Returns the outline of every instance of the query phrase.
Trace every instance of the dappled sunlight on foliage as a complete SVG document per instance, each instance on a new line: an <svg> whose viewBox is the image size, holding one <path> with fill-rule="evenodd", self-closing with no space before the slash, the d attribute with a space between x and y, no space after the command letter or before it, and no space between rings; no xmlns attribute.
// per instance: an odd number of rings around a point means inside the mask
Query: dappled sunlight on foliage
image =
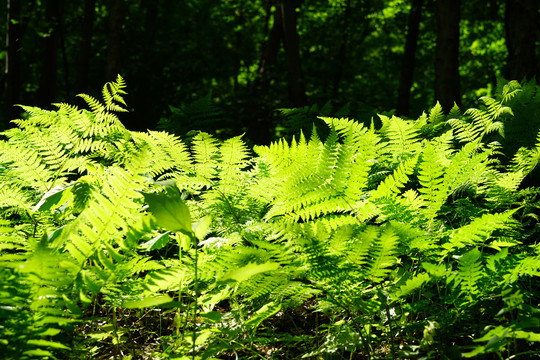
<svg viewBox="0 0 540 360"><path fill-rule="evenodd" d="M102 100L82 95L91 110L60 103L54 112L26 106L28 117L3 133L0 157L2 225L0 229L1 337L5 359L39 358L141 358L145 359L280 358L447 358L499 356L505 358L538 354L540 337L539 297L536 283L540 274L538 214L540 192L534 187L522 187L524 179L534 177L540 149L537 144L510 154L500 136L520 115L537 94L537 85L512 82L502 86L494 98L481 98L479 107L462 112L456 107L447 115L438 104L415 121L380 114L380 127L365 125L349 118L321 117L308 136L303 133L249 148L241 135L221 140L199 130L185 142L179 137L162 131L134 132L123 127L120 113L125 110L123 77L104 86Z"/></svg>

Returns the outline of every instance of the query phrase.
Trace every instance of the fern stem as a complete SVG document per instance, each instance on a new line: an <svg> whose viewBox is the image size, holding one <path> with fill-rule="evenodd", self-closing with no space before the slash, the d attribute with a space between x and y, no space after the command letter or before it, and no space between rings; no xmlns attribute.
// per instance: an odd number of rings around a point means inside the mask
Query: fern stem
<svg viewBox="0 0 540 360"><path fill-rule="evenodd" d="M195 348L196 344L195 344L197 336L197 329L196 322L198 303L199 290L198 287L198 240L196 236L192 234L191 237L195 252L194 263L194 291L193 314L193 322L192 345L192 359L195 360Z"/></svg>
<svg viewBox="0 0 540 360"><path fill-rule="evenodd" d="M120 344L120 340L118 336L118 327L116 309L118 308L114 307L113 308L113 334L115 338L116 342L115 346L116 348L116 352L121 355ZM116 354L114 357L116 358Z"/></svg>
<svg viewBox="0 0 540 360"><path fill-rule="evenodd" d="M392 325L392 320L388 304L388 301L385 301L386 313L388 320L389 333L392 334L393 330ZM392 350L392 354L396 359L397 357L396 349L395 345L396 345L394 341L393 342L392 340L390 345ZM383 289L381 285L381 294L383 291Z"/></svg>
<svg viewBox="0 0 540 360"><path fill-rule="evenodd" d="M234 208L227 197L226 196L221 190L218 190L220 194L221 194L230 210L231 213L235 219L237 223L240 223L240 219L239 217L234 210Z"/></svg>

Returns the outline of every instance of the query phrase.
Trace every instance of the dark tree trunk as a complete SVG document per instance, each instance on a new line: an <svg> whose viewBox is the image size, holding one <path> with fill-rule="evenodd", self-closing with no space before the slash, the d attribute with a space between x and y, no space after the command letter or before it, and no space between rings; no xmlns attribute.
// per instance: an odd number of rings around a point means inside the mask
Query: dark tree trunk
<svg viewBox="0 0 540 360"><path fill-rule="evenodd" d="M283 32L282 17L280 9L277 7L273 15L273 26L269 34L267 43L260 61L257 73L259 81L256 84L256 88L265 91L268 89L270 82L270 74L274 68L277 61L277 58L283 37ZM270 12L270 5L267 10Z"/></svg>
<svg viewBox="0 0 540 360"><path fill-rule="evenodd" d="M292 106L297 107L301 107L305 106L307 102L303 80L301 66L301 62L299 46L299 36L297 30L297 19L295 2L291 0L281 0L279 6L281 10L284 37L283 40L287 63L288 72L289 99Z"/></svg>
<svg viewBox="0 0 540 360"><path fill-rule="evenodd" d="M418 42L419 26L421 19L421 13L423 4L423 0L412 0L411 10L409 15L408 24L408 29L406 37L405 48L402 62L399 86L398 91L398 95L397 114L402 115L409 116L410 108L410 101L411 89L413 81L413 77L415 66L415 56Z"/></svg>
<svg viewBox="0 0 540 360"><path fill-rule="evenodd" d="M92 49L92 45L93 29L95 17L95 6L96 0L85 0L81 29L81 41L79 45L78 52L77 70L75 88L76 93L78 94L87 92L88 88L88 75L90 71L90 57Z"/></svg>
<svg viewBox="0 0 540 360"><path fill-rule="evenodd" d="M37 96L37 101L40 107L49 107L51 103L55 100L57 85L57 76L58 72L57 63L57 59L59 32L61 17L62 0L46 0L46 24L49 32L47 36L43 37L41 41L42 45L42 56L40 81Z"/></svg>
<svg viewBox="0 0 540 360"><path fill-rule="evenodd" d="M270 89L271 81L274 77L276 70L276 65L279 52L283 38L283 29L281 9L277 5L274 12L271 11L272 6L277 4L273 1L269 0L267 4L266 13L266 18L264 28L264 34L267 39L262 52L257 71L257 77L253 85L253 97L255 100L248 105L248 111L254 115L248 121L244 123L249 138L257 144L264 144L269 142L270 136L270 125L271 121L270 112L274 109L269 109L266 101L268 93ZM269 24L271 16L273 19L273 25L269 31Z"/></svg>
<svg viewBox="0 0 540 360"><path fill-rule="evenodd" d="M147 131L145 130L155 128L158 120L156 116L157 112L152 100L161 96L160 88L155 88L151 71L145 71L140 76L138 85L134 93L134 105L137 116L133 118L134 121L133 126L134 130ZM143 52L141 56L141 67L144 69L152 69L155 65L154 49L156 36L156 27L159 3L159 0L142 0L142 7L145 12L144 35L141 39L142 48Z"/></svg>
<svg viewBox="0 0 540 360"><path fill-rule="evenodd" d="M505 24L506 40L508 52L507 68L506 75L509 80L516 80L520 81L525 78L529 80L535 76L537 72L537 68L535 52L536 33L538 29L538 22L539 0L506 0Z"/></svg>
<svg viewBox="0 0 540 360"><path fill-rule="evenodd" d="M107 61L107 67L106 71L107 81L111 81L115 80L116 76L121 73L123 53L123 41L122 30L125 18L126 6L124 0L111 0L109 9L108 30Z"/></svg>
<svg viewBox="0 0 540 360"><path fill-rule="evenodd" d="M69 78L69 68L67 55L66 50L65 36L64 25L64 8L63 1L59 9L58 20L58 33L60 48L62 56L62 63L64 75L64 87L65 95L66 99L71 99L71 90Z"/></svg>
<svg viewBox="0 0 540 360"><path fill-rule="evenodd" d="M460 6L461 0L437 0L436 12L437 26L437 37L435 67L435 96L437 101L439 101L444 111L447 112L453 107L454 103L461 105L459 65L458 56L459 58Z"/></svg>
<svg viewBox="0 0 540 360"><path fill-rule="evenodd" d="M351 0L347 0L345 7L344 17L343 22L343 35L341 41L338 58L336 70L333 81L332 99L337 99L339 92L339 86L342 78L346 60L346 54L347 46L349 38L349 26L351 14Z"/></svg>
<svg viewBox="0 0 540 360"><path fill-rule="evenodd" d="M6 118L0 125L0 129L4 129L8 127L8 122L19 116L19 109L13 105L20 103L21 79L21 43L23 32L23 24L20 17L21 13L21 5L20 0L7 0L7 21L6 44L7 53L5 62L4 85L6 112L5 110Z"/></svg>

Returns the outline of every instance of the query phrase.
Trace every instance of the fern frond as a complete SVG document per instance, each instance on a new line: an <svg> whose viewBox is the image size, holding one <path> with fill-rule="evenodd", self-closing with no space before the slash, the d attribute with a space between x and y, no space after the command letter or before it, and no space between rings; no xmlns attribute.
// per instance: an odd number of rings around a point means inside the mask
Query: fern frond
<svg viewBox="0 0 540 360"><path fill-rule="evenodd" d="M217 140L207 133L199 132L193 139L192 147L193 157L195 161L194 170L196 174L200 179L201 182L209 186L212 184L211 180L215 178L217 174L217 170L219 154L219 148L217 144Z"/></svg>
<svg viewBox="0 0 540 360"><path fill-rule="evenodd" d="M167 172L174 172L176 178L193 173L193 167L191 155L188 150L186 145L177 137L168 133L149 130L145 133L132 132L133 139L139 148L146 147L146 151L150 152L148 155L151 159L147 171L149 175L155 177Z"/></svg>
<svg viewBox="0 0 540 360"><path fill-rule="evenodd" d="M471 300L479 293L478 284L484 275L482 270L481 253L476 247L470 251L464 254L459 260L457 278L462 290L461 291L467 295Z"/></svg>
<svg viewBox="0 0 540 360"><path fill-rule="evenodd" d="M499 77L498 82L497 93L500 93L502 96L502 102L504 103L508 103L516 97L522 90L521 91L521 86L518 81L514 80L507 82ZM505 85L500 90L500 86L503 84Z"/></svg>
<svg viewBox="0 0 540 360"><path fill-rule="evenodd" d="M506 115L510 116L514 116L512 109L509 107L504 105L504 102L500 102L495 99L487 97L481 97L480 99L486 106L488 110L487 111L493 122L494 121ZM503 133L500 134L503 135Z"/></svg>
<svg viewBox="0 0 540 360"><path fill-rule="evenodd" d="M454 131L456 139L462 142L469 142L479 138L481 129L479 128L475 128L469 123L463 120L454 118L448 120L447 123L451 126Z"/></svg>
<svg viewBox="0 0 540 360"><path fill-rule="evenodd" d="M540 256L536 255L537 256L528 256L518 261L517 265L511 269L507 277L508 283L516 281L520 277L525 275L526 276L536 277L540 276Z"/></svg>
<svg viewBox="0 0 540 360"><path fill-rule="evenodd" d="M455 102L454 105L450 111L448 115L448 118L458 118L462 116L461 110L459 108Z"/></svg>
<svg viewBox="0 0 540 360"><path fill-rule="evenodd" d="M105 111L105 108L103 104L97 99L89 95L85 94L80 94L76 96L81 97L88 106L93 113L99 113Z"/></svg>
<svg viewBox="0 0 540 360"><path fill-rule="evenodd" d="M422 199L427 207L424 213L430 223L446 200L449 194L448 187L444 184L445 160L444 148L437 147L438 151L436 151L434 146L429 142L427 142L422 153L422 157L420 162L418 178L421 186L418 190L421 195Z"/></svg>
<svg viewBox="0 0 540 360"><path fill-rule="evenodd" d="M499 171L492 170L487 178L486 185L479 187L479 192L487 195L487 201L501 204L506 203L511 203L515 193L525 177L524 171L520 170L513 171L502 173L497 172Z"/></svg>
<svg viewBox="0 0 540 360"><path fill-rule="evenodd" d="M521 148L517 151L512 160L514 169L518 171L522 171L526 175L533 171L540 163L540 131L537 135L535 147L532 149Z"/></svg>
<svg viewBox="0 0 540 360"><path fill-rule="evenodd" d="M0 186L0 208L3 209L2 214L3 216L7 216L11 213L22 214L26 213L27 214L31 213L33 199L31 197L28 191L25 191L20 184L9 181L3 180Z"/></svg>
<svg viewBox="0 0 540 360"><path fill-rule="evenodd" d="M400 163L393 173L389 175L378 185L377 189L371 192L371 198L374 200L399 193L401 190L409 180L409 176L413 173L415 167L419 156L415 156Z"/></svg>
<svg viewBox="0 0 540 360"><path fill-rule="evenodd" d="M135 220L141 206L136 200L143 197L136 189L144 188L142 184L146 182L146 178L140 175L141 171L133 168L129 171L116 167L112 167L104 174L105 180L98 191L94 190L92 196L85 209L76 220L69 224L62 232L61 236L66 245L66 249L79 264L96 255L102 247L108 245L108 251L114 254L112 246L125 247L121 233L122 229L126 233Z"/></svg>
<svg viewBox="0 0 540 360"><path fill-rule="evenodd" d="M383 124L380 132L388 138L388 143L385 149L397 159L400 160L404 157L408 157L412 154L418 153L419 148L418 135L419 135L418 131L413 121L408 121L394 116L390 118L383 115L379 115Z"/></svg>
<svg viewBox="0 0 540 360"><path fill-rule="evenodd" d="M464 145L452 158L446 169L443 182L449 188L451 193L455 192L459 189L465 186L475 186L484 182L487 178L487 174L490 168L490 151L477 152L478 148L478 142L472 142Z"/></svg>
<svg viewBox="0 0 540 360"><path fill-rule="evenodd" d="M47 235L38 242L33 242L24 260L19 262L15 261L5 267L6 263L0 268L0 276L2 280L0 288L0 299L4 305L0 313L2 324L0 328L0 337L3 343L3 355L8 358L27 359L35 356L52 357L60 350L71 350L58 335L65 329L66 325L72 324L81 313L76 304L69 298L75 275L68 259L64 254L60 254L47 247ZM9 279L3 276L10 272Z"/></svg>
<svg viewBox="0 0 540 360"><path fill-rule="evenodd" d="M397 260L396 256L399 238L390 226L385 226L370 250L370 258L371 258L368 278L375 282L382 282L390 271L390 267L394 265Z"/></svg>
<svg viewBox="0 0 540 360"><path fill-rule="evenodd" d="M348 243L348 247L346 255L348 260L357 267L362 268L370 261L369 252L373 245L376 241L379 234L379 230L373 226L369 226L356 236L351 237Z"/></svg>
<svg viewBox="0 0 540 360"><path fill-rule="evenodd" d="M434 124L438 124L443 122L444 121L446 117L443 111L442 107L438 101L437 101L436 105L431 109L429 115L428 119L430 123Z"/></svg>
<svg viewBox="0 0 540 360"><path fill-rule="evenodd" d="M243 171L248 165L247 160L249 156L249 152L245 143L241 140L241 136L237 136L224 141L219 150L219 163L218 168L221 176L220 187L225 189L234 188L238 188L234 184Z"/></svg>
<svg viewBox="0 0 540 360"><path fill-rule="evenodd" d="M6 141L0 141L0 162L9 167L6 173L7 176L18 179L20 183L25 183L37 190L44 192L50 189L55 176L55 172L47 168L38 151L32 148L17 146L10 146Z"/></svg>
<svg viewBox="0 0 540 360"><path fill-rule="evenodd" d="M472 220L469 224L457 229L451 231L449 241L441 245L445 250L445 255L456 249L462 248L466 246L476 246L487 241L493 232L499 230L511 230L515 225L515 221L512 220L512 216L515 212L515 210L502 213L485 214Z"/></svg>
<svg viewBox="0 0 540 360"><path fill-rule="evenodd" d="M401 285L397 291L393 294L397 297L405 297L414 292L425 284L430 281L430 276L425 273L420 273L407 280L405 284Z"/></svg>
<svg viewBox="0 0 540 360"><path fill-rule="evenodd" d="M338 223L351 220L350 214L357 216L360 222L373 215L364 212L362 203L367 197L364 190L369 184L368 178L376 157L379 140L375 133L364 128L355 122L345 119L321 118L330 125L330 133L323 144L313 132L309 142L305 141L302 134L298 143L293 139L290 146L283 142L274 143L269 147L255 149L263 158L269 160L269 177L256 185L262 189L268 188L275 195L267 197L272 200L272 206L264 218L268 219L278 216L289 222L306 221L324 222L331 228L339 227ZM365 208L373 209L372 205ZM333 125L335 120L337 127Z"/></svg>
<svg viewBox="0 0 540 360"><path fill-rule="evenodd" d="M127 105L121 96L127 94L123 89L127 86L123 78L118 74L115 82L110 82L105 85L102 90L102 94L105 104L105 109L108 111L122 112L126 112L127 110L116 103L126 106Z"/></svg>

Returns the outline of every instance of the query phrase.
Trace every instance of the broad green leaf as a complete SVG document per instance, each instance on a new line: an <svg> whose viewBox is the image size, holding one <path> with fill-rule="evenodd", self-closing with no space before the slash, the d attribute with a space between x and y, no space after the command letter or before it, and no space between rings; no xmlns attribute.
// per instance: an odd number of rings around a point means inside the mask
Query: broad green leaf
<svg viewBox="0 0 540 360"><path fill-rule="evenodd" d="M45 358L47 357L51 357L54 355L50 352L45 350L39 349L33 349L35 350L30 350L24 351L24 353L22 354L28 355Z"/></svg>
<svg viewBox="0 0 540 360"><path fill-rule="evenodd" d="M192 233L192 226L190 213L188 207L182 199L181 194L179 190L173 182L163 184L166 191L159 193L143 193L145 201L148 205L148 211L153 215L156 220L157 225L169 231L176 232Z"/></svg>
<svg viewBox="0 0 540 360"><path fill-rule="evenodd" d="M61 349L67 350L71 350L70 348L60 343L41 339L32 339L27 341L27 344L32 345L42 346L45 347Z"/></svg>
<svg viewBox="0 0 540 360"><path fill-rule="evenodd" d="M32 210L34 212L38 211L42 211L53 210L65 204L73 198L72 187L63 185L64 186L57 186L53 188L43 195L42 199L38 202Z"/></svg>
<svg viewBox="0 0 540 360"><path fill-rule="evenodd" d="M161 234L146 242L142 244L142 247L149 251L152 250L160 249L167 245L171 238L168 232Z"/></svg>
<svg viewBox="0 0 540 360"><path fill-rule="evenodd" d="M214 323L218 323L218 322L222 321L224 315L221 313L217 311L209 311L209 312L201 314L200 313L200 317L204 318Z"/></svg>
<svg viewBox="0 0 540 360"><path fill-rule="evenodd" d="M204 216L201 220L194 224L193 225L193 230L197 239L202 240L205 238L208 233L210 229L210 225L213 219L209 216Z"/></svg>
<svg viewBox="0 0 540 360"><path fill-rule="evenodd" d="M518 330L513 333L513 334L516 338L521 339L528 341L540 342L540 333L538 333L527 331Z"/></svg>
<svg viewBox="0 0 540 360"><path fill-rule="evenodd" d="M52 328L47 328L43 331L36 334L42 337L50 336L54 336L58 335L61 331L60 329Z"/></svg>
<svg viewBox="0 0 540 360"><path fill-rule="evenodd" d="M232 271L226 274L222 279L225 280L231 279L238 282L242 282L257 274L275 270L279 268L280 264L278 263L272 263L268 262L261 264L249 263L249 264L238 269Z"/></svg>
<svg viewBox="0 0 540 360"><path fill-rule="evenodd" d="M165 294L165 295L158 296L145 298L141 300L131 301L126 302L123 304L125 308L147 308L154 307L170 303L174 301L171 297Z"/></svg>

